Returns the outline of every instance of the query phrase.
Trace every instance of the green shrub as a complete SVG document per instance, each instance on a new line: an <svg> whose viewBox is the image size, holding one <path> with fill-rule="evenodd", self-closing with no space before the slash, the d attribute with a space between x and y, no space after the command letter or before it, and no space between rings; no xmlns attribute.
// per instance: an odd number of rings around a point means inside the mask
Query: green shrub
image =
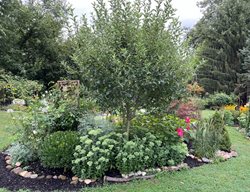
<svg viewBox="0 0 250 192"><path fill-rule="evenodd" d="M7 150L10 155L11 155L12 159L12 164L15 164L16 162L27 163L36 159L36 157L34 153L29 149L29 147L20 143L16 143L13 145Z"/></svg>
<svg viewBox="0 0 250 192"><path fill-rule="evenodd" d="M223 113L223 119L226 125L233 126L234 124L234 118L232 112L227 110L224 110Z"/></svg>
<svg viewBox="0 0 250 192"><path fill-rule="evenodd" d="M170 146L165 144L160 140L150 133L148 133L142 138L135 138L129 141L124 139L122 144L118 150L118 153L116 157L116 165L118 169L121 173L127 173L134 172L148 168L152 168L162 166L169 166L176 165L183 161L188 151L186 144L180 143Z"/></svg>
<svg viewBox="0 0 250 192"><path fill-rule="evenodd" d="M204 107L209 108L213 108L217 109L221 107L226 105L233 104L234 102L234 97L228 95L224 93L216 93L214 94L209 96L206 100L206 106Z"/></svg>
<svg viewBox="0 0 250 192"><path fill-rule="evenodd" d="M193 145L195 152L196 155L200 157L206 157L211 158L209 157L214 157L215 153L218 149L226 151L230 151L231 147L231 143L228 132L227 131L225 127L222 114L218 112L217 112L209 119L207 119L199 121L196 126L197 128L195 131Z"/></svg>
<svg viewBox="0 0 250 192"><path fill-rule="evenodd" d="M239 117L237 118L239 123L240 127L241 128L245 129L247 136L250 136L250 112L246 112L248 113L241 113Z"/></svg>
<svg viewBox="0 0 250 192"><path fill-rule="evenodd" d="M219 143L219 148L220 150L229 151L231 150L231 143L228 132L225 127L222 114L218 112L217 112L212 116L211 121L212 129L218 134L220 138Z"/></svg>
<svg viewBox="0 0 250 192"><path fill-rule="evenodd" d="M211 130L212 125L211 124L211 120L209 119L203 119L196 124L197 129L195 131L193 145L195 155L199 157L205 157L209 158L214 157L215 153L218 149L220 137L219 136L212 128Z"/></svg>
<svg viewBox="0 0 250 192"><path fill-rule="evenodd" d="M178 144L171 146L170 149L169 157L170 161L168 160L168 164L166 165L171 165L169 162L175 162L172 165L177 165L178 164L182 162L185 158L188 153L188 149L186 144L184 143L178 143Z"/></svg>
<svg viewBox="0 0 250 192"><path fill-rule="evenodd" d="M31 99L41 91L43 87L42 85L35 81L28 80L21 77L4 74L1 74L0 77L0 104L9 104L11 103L13 99L18 98L23 99L27 101Z"/></svg>
<svg viewBox="0 0 250 192"><path fill-rule="evenodd" d="M59 131L52 134L46 137L41 146L40 149L39 157L41 162L45 167L54 168L70 168L72 167L72 163L75 146L79 144L79 138L77 133L72 131L67 131L63 132Z"/></svg>
<svg viewBox="0 0 250 192"><path fill-rule="evenodd" d="M136 135L139 137L143 137L147 132L151 133L166 144L170 145L174 145L180 141L180 139L176 132L176 129L180 127L184 127L185 126L185 122L177 117L173 115L167 115L159 117L158 116L148 115L141 115L132 121L132 125L133 129L131 131L131 136Z"/></svg>
<svg viewBox="0 0 250 192"><path fill-rule="evenodd" d="M78 177L85 178L97 178L103 176L105 172L114 166L115 162L116 147L120 144L117 142L122 140L122 135L112 133L104 135L104 131L100 129L94 129L96 130L91 130L84 136L80 138L80 144L75 147L74 156L72 163L73 165L72 170Z"/></svg>

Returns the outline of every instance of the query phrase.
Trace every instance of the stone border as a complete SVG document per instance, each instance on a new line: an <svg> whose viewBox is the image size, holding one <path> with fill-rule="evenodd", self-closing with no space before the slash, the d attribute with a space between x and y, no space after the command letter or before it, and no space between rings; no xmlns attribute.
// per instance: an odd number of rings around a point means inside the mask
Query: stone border
<svg viewBox="0 0 250 192"><path fill-rule="evenodd" d="M13 166L11 162L11 156L7 155L6 157L5 155L6 169L11 172L24 178L37 179L59 179L64 181L69 180L70 180L70 184L75 185L79 183L85 184L88 185L96 182L96 180L90 179L80 179L79 177L75 176L71 178L67 178L66 176L62 175L56 176L58 175L39 175L32 171L32 172L25 170L21 167L22 163L18 162ZM185 163L181 163L180 165L174 166L166 166L159 168L155 168L147 169L144 171L133 172L128 174L122 174L122 178L118 178L114 177L104 176L104 182L117 182L115 183L128 182L133 180L144 179L149 179L154 178L156 173L159 172L168 171L172 172L173 171L178 171L182 169L189 169L190 167ZM227 160L233 157L237 157L238 156L237 152L233 150L230 152L220 151L220 150L216 152L216 157L219 157L226 161ZM214 163L212 162L214 161L204 157L202 158L198 158L191 154L188 154L187 157L192 157L190 158L195 159L199 162L202 162L207 164L210 163ZM149 173L153 173L154 174L149 174Z"/></svg>

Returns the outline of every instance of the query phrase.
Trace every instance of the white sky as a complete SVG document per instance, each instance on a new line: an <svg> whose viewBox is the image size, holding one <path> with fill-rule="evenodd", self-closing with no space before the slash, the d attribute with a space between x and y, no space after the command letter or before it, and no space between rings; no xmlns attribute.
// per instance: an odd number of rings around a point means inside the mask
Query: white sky
<svg viewBox="0 0 250 192"><path fill-rule="evenodd" d="M180 20L181 21L183 26L188 27L192 27L202 16L202 14L196 4L198 0L172 0L173 7L177 9L176 14L177 18L178 16ZM72 5L75 10L75 15L76 13L79 17L80 16L83 14L91 15L89 14L93 11L92 7L92 3L96 0L68 0L69 3L72 4Z"/></svg>

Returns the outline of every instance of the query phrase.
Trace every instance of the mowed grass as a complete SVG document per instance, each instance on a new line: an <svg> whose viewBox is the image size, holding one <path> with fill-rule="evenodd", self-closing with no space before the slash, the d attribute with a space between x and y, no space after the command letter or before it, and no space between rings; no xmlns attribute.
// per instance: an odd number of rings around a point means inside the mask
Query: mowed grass
<svg viewBox="0 0 250 192"><path fill-rule="evenodd" d="M16 116L17 114L13 114L1 111L0 112L0 151L7 147L10 144L16 139L16 126L15 126L13 121L12 118L14 115Z"/></svg>
<svg viewBox="0 0 250 192"><path fill-rule="evenodd" d="M250 192L250 140L246 139L245 136L240 133L233 127L228 127L229 132L231 140L233 144L232 148L238 152L239 156L222 163L215 164L211 164L196 168L188 170L184 170L179 172L169 173L162 173L157 176L157 178L145 181L137 181L129 183L123 184L105 185L99 188L92 188L84 189L81 191L98 192L191 192L195 191L204 192ZM1 123L0 129L0 133L5 132L6 136L7 135L11 137L9 139L5 140L5 144L2 144L2 140L0 140L0 147L6 146L9 143L13 141L10 130L12 129L4 128ZM0 113L0 120L7 118L10 119L5 121L5 125L7 128L11 118L8 114ZM4 189L0 189L0 192L8 192ZM212 111L208 111L204 113L212 114Z"/></svg>

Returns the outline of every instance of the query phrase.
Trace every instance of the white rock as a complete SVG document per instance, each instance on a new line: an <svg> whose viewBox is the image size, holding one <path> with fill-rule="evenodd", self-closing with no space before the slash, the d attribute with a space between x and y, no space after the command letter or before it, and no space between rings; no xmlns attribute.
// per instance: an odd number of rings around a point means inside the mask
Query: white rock
<svg viewBox="0 0 250 192"><path fill-rule="evenodd" d="M145 172L141 172L141 175L144 176L148 173Z"/></svg>
<svg viewBox="0 0 250 192"><path fill-rule="evenodd" d="M36 179L38 176L38 174L33 174L31 175L30 176L31 179Z"/></svg>
<svg viewBox="0 0 250 192"><path fill-rule="evenodd" d="M122 174L122 177L126 179L130 177L129 176L125 174Z"/></svg>
<svg viewBox="0 0 250 192"><path fill-rule="evenodd" d="M7 109L7 113L13 113L15 111L12 109Z"/></svg>
<svg viewBox="0 0 250 192"><path fill-rule="evenodd" d="M12 104L15 104L24 106L25 104L25 100L21 99L14 99L12 102Z"/></svg>
<svg viewBox="0 0 250 192"><path fill-rule="evenodd" d="M84 182L84 183L88 185L93 181L89 179L85 179Z"/></svg>
<svg viewBox="0 0 250 192"><path fill-rule="evenodd" d="M76 176L73 176L72 179L72 181L78 181L80 179Z"/></svg>

